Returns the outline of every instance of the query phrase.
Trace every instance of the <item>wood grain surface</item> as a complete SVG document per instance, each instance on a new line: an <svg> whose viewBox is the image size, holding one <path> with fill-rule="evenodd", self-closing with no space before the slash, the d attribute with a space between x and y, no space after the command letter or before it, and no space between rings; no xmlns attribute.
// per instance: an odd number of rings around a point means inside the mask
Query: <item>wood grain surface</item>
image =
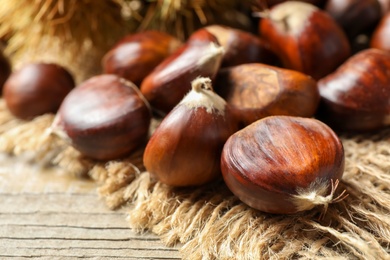
<svg viewBox="0 0 390 260"><path fill-rule="evenodd" d="M166 248L156 236L148 233L140 235L133 232L127 227L125 210L110 211L99 198L96 192L96 184L91 181L76 179L59 170L41 168L37 165L22 162L2 155L0 159L0 259L12 258L17 259L33 258L46 259L75 259L79 258L110 259L180 259L177 248Z"/></svg>

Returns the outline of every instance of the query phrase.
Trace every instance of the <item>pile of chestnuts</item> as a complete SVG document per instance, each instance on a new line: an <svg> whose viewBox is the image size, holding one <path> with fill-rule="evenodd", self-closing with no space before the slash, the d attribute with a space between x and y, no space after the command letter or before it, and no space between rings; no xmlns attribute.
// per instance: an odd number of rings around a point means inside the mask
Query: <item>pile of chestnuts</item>
<svg viewBox="0 0 390 260"><path fill-rule="evenodd" d="M3 96L11 113L24 121L45 113L57 113L50 129L52 133L66 140L83 155L96 160L110 160L124 158L140 147L144 148L143 160L146 168L155 179L169 186L178 187L197 186L223 179L232 193L249 206L268 213L290 214L311 209L318 205L326 206L343 198L345 193L335 191L344 171L344 150L337 133L344 131L375 131L390 125L390 0L354 0L282 1L268 1L268 9L258 13L258 34L220 25L207 26L196 31L184 42L162 32L152 31L139 32L125 37L109 50L102 60L102 74L94 76L75 86L72 76L66 69L54 64L29 64L11 74L3 84ZM162 121L155 130L150 128L152 117Z"/></svg>

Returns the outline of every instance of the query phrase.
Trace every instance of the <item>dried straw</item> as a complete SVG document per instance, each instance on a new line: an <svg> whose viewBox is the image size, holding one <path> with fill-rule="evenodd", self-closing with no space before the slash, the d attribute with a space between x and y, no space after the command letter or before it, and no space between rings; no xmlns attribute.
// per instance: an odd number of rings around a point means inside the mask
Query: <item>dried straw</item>
<svg viewBox="0 0 390 260"><path fill-rule="evenodd" d="M15 0L2 1L0 8L0 39L7 39L6 54L10 56L15 69L26 63L35 61L54 62L65 66L76 76L76 80L79 82L90 76L100 72L100 61L103 54L121 37L129 31L134 31L137 23L125 22L122 18L122 7L118 1L112 0L93 1L89 0L37 0L33 1Z"/></svg>
<svg viewBox="0 0 390 260"><path fill-rule="evenodd" d="M45 115L29 122L19 121L0 136L0 151L19 156L26 153L32 153L31 160L38 164L42 158L74 175L87 175L100 184L99 193L110 208L127 207L128 212L127 220L131 228L140 232L149 230L157 234L169 246L180 244L183 259L359 259L390 259L390 145L390 129L383 130L375 134L355 135L343 135L342 139L346 154L346 168L338 193L346 188L349 197L338 203L330 205L324 216L322 208L315 208L307 212L288 216L266 214L252 209L240 202L227 188L221 179L205 187L180 189L168 187L152 179L142 164L143 147L127 158L120 160L105 162L97 162L82 157L72 148L57 140L47 139L44 129L48 127L53 119L52 115ZM0 110L0 120L5 112ZM155 121L151 130L160 122Z"/></svg>

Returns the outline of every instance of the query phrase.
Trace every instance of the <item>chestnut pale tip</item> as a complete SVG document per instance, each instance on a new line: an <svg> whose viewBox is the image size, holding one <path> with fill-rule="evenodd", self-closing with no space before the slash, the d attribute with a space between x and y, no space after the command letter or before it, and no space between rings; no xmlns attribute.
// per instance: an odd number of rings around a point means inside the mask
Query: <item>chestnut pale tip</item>
<svg viewBox="0 0 390 260"><path fill-rule="evenodd" d="M342 200L347 197L346 190L342 192L336 197L334 196L337 188L339 184L339 180L334 181L331 178L330 183L326 180L318 180L312 183L308 188L304 189L297 189L297 195L293 195L292 201L296 207L297 211L303 211L310 210L316 206L323 205L325 213L329 204L338 202ZM328 195L329 185L331 185L331 191Z"/></svg>
<svg viewBox="0 0 390 260"><path fill-rule="evenodd" d="M219 68L222 61L223 55L225 51L224 47L214 42L210 42L209 47L201 54L199 59L197 63L197 66L201 67L205 65L209 63L214 67L210 67L210 71L218 71ZM217 57L217 62L215 62Z"/></svg>
<svg viewBox="0 0 390 260"><path fill-rule="evenodd" d="M206 77L199 77L191 82L192 90L184 97L180 103L190 109L194 109L204 107L207 113L216 113L220 115L224 115L226 105L226 101L214 92L212 86L212 82L210 78Z"/></svg>
<svg viewBox="0 0 390 260"><path fill-rule="evenodd" d="M288 1L281 4L275 6L269 14L269 18L277 24L277 28L283 33L289 33L293 35L300 35L300 33L304 31L305 23L307 23L308 19L312 13L318 9L316 6L302 2L296 1Z"/></svg>

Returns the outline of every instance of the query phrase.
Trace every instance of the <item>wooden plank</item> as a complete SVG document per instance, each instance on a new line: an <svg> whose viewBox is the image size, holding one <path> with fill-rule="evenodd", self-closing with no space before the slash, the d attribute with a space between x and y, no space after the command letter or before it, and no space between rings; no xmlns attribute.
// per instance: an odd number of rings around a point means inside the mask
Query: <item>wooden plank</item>
<svg viewBox="0 0 390 260"><path fill-rule="evenodd" d="M77 179L69 176L59 170L45 169L5 157L1 157L0 163L0 259L29 259L33 258L44 259L73 259L77 258L114 259L181 259L177 248L166 248L155 235L148 233L142 235L135 233L129 229L125 220L125 210L110 211L98 197L96 193L96 184L91 181Z"/></svg>

